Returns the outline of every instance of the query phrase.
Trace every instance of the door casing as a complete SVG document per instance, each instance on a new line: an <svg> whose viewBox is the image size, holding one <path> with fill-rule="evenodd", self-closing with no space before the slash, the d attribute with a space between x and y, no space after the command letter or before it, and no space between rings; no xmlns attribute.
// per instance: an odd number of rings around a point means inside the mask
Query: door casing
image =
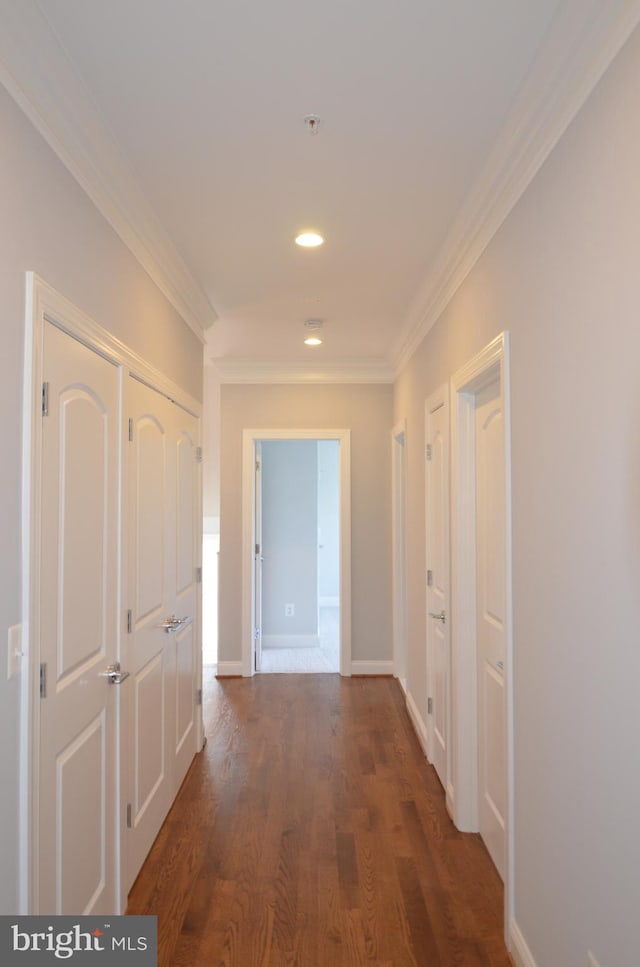
<svg viewBox="0 0 640 967"><path fill-rule="evenodd" d="M133 376L174 400L198 418L199 439L201 435L201 404L83 312L35 273L27 272L25 278L25 332L22 477L23 483L22 527L22 639L24 660L21 687L19 827L19 915L38 914L38 871L37 810L40 794L38 779L40 715L39 676L39 549L41 524L40 503L43 482L41 462L42 427L43 331L47 320L116 365L120 371L121 391L123 395L121 440L125 440L128 432L127 419L126 377ZM126 838L126 787L119 777L127 761L126 730L121 721L118 755L120 766L118 781L119 818L116 849L116 874L119 885L119 907L113 914L122 913L126 907L124 845ZM128 534L125 515L121 515L122 523L119 545L118 574L119 628L123 627L126 606ZM126 670L126 636L120 632L117 656ZM121 508L126 506L127 489L121 464L119 502ZM198 585L196 617L201 650L201 585ZM204 732L201 712L197 721L197 749L202 748ZM198 519L202 520L202 488L199 482L197 497ZM202 684L200 662L198 688Z"/></svg>
<svg viewBox="0 0 640 967"><path fill-rule="evenodd" d="M393 645L394 675L400 682L405 693L407 689L407 578L406 551L406 420L402 420L392 429L392 478L391 482L392 506L392 550L393 612Z"/></svg>
<svg viewBox="0 0 640 967"><path fill-rule="evenodd" d="M455 825L462 831L478 831L478 775L477 758L478 744L476 564L476 513L475 405L477 393L493 382L498 382L504 416L505 530L505 603L505 704L507 781L505 847L505 940L508 946L514 912L514 750L512 576L511 477L509 349L509 333L503 332L453 375L451 382L452 480L452 587L452 678L453 812Z"/></svg>
<svg viewBox="0 0 640 967"><path fill-rule="evenodd" d="M350 429L280 429L248 428L243 430L242 539L242 639L241 672L244 677L251 677L255 672L254 645L254 620L256 595L255 578L255 551L256 537L255 514L255 476L256 444L261 441L276 440L337 440L339 444L340 562L340 675L351 676L351 550L350 495Z"/></svg>

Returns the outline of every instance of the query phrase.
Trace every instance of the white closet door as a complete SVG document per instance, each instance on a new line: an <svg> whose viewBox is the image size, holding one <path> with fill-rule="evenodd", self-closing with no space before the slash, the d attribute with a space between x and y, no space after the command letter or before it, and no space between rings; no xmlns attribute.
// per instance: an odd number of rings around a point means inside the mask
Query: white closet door
<svg viewBox="0 0 640 967"><path fill-rule="evenodd" d="M42 417L42 465L40 583L39 608L42 695L40 703L38 850L38 912L42 914L109 914L117 909L116 857L118 700L130 682L117 685L104 676L116 660L117 628L119 442L120 438L119 379L117 367L47 321L44 326L43 374L48 388L48 414Z"/></svg>
<svg viewBox="0 0 640 967"><path fill-rule="evenodd" d="M129 606L131 610L129 645L129 664L132 675L128 729L130 829L128 848L128 886L133 882L161 826L196 750L196 693L198 677L196 590L198 474L196 464L197 420L168 399L132 378L128 390L127 404L132 426L129 460Z"/></svg>

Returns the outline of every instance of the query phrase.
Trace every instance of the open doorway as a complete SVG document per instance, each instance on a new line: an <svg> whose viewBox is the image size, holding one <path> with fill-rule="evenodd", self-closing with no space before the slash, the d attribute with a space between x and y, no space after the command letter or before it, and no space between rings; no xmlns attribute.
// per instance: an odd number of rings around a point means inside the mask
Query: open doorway
<svg viewBox="0 0 640 967"><path fill-rule="evenodd" d="M339 669L340 638L339 537L339 445L337 440L272 440L261 442L257 483L261 490L261 534L256 536L261 558L256 580L261 580L261 658L255 670L264 673L337 673Z"/></svg>
<svg viewBox="0 0 640 967"><path fill-rule="evenodd" d="M244 572L243 673L251 675L257 672L350 673L350 481L349 430L245 430L243 466Z"/></svg>

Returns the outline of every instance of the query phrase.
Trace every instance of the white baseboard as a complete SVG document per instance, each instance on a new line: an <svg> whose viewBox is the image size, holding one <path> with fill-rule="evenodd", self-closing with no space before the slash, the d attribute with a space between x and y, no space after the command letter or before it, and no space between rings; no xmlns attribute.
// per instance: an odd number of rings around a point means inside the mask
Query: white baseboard
<svg viewBox="0 0 640 967"><path fill-rule="evenodd" d="M393 676L393 661L389 660L379 661L359 661L355 660L351 662L351 675L356 676Z"/></svg>
<svg viewBox="0 0 640 967"><path fill-rule="evenodd" d="M243 669L242 662L236 661L217 661L217 678L230 677L242 677L243 673Z"/></svg>
<svg viewBox="0 0 640 967"><path fill-rule="evenodd" d="M424 753L427 758L428 740L427 728L424 722L410 691L406 692L406 704L409 715Z"/></svg>
<svg viewBox="0 0 640 967"><path fill-rule="evenodd" d="M512 920L510 924L509 935L510 938L509 951L516 967L538 967L532 954L516 921Z"/></svg>
<svg viewBox="0 0 640 967"><path fill-rule="evenodd" d="M407 681L406 677L402 678L398 677L398 681L406 697L407 691Z"/></svg>
<svg viewBox="0 0 640 967"><path fill-rule="evenodd" d="M286 648L299 648L320 647L320 638L318 635L292 634L268 635L262 635L262 644L263 648L279 649Z"/></svg>
<svg viewBox="0 0 640 967"><path fill-rule="evenodd" d="M320 596L319 599L319 607L339 607L340 601L339 596Z"/></svg>
<svg viewBox="0 0 640 967"><path fill-rule="evenodd" d="M446 806L448 814L452 821L455 822L454 818L455 814L455 807L454 788L450 780L447 784L446 793Z"/></svg>

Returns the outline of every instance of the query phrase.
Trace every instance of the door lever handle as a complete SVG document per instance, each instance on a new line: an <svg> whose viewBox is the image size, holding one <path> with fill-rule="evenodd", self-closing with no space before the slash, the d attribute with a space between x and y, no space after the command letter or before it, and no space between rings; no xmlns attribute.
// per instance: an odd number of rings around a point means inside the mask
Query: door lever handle
<svg viewBox="0 0 640 967"><path fill-rule="evenodd" d="M191 616L186 616L182 618L178 618L175 614L172 614L159 623L156 627L163 629L168 634L173 633L183 625L187 623L191 620Z"/></svg>
<svg viewBox="0 0 640 967"><path fill-rule="evenodd" d="M110 684L118 685L125 681L130 675L130 673L121 671L120 661L117 661L108 666L106 671L99 673L100 677L104 677L108 679Z"/></svg>
<svg viewBox="0 0 640 967"><path fill-rule="evenodd" d="M429 616L434 619L442 621L444 625L446 620L446 615L443 609L440 613L429 612Z"/></svg>

